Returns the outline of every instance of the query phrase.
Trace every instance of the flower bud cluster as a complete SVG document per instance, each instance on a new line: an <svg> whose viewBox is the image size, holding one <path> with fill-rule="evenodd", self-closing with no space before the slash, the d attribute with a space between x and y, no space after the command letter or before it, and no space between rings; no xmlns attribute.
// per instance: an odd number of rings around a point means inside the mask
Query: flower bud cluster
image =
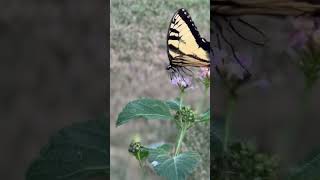
<svg viewBox="0 0 320 180"><path fill-rule="evenodd" d="M181 118L181 122L183 123L187 123L188 122L193 123L195 120L195 112L189 107L182 107L181 110L177 111L176 116L175 114L175 119L179 121Z"/></svg>
<svg viewBox="0 0 320 180"><path fill-rule="evenodd" d="M141 142L133 142L131 143L130 143L128 151L131 153L135 154L136 153L140 151L142 147Z"/></svg>

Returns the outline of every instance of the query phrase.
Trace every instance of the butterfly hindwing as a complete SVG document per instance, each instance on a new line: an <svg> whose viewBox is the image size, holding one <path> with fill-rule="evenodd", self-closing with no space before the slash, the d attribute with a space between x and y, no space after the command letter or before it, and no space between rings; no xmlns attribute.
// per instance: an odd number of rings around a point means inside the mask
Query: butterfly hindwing
<svg viewBox="0 0 320 180"><path fill-rule="evenodd" d="M189 66L196 67L209 67L210 65L209 55L210 49L210 43L201 37L196 27L189 14L186 10L182 8L177 11L172 18L168 31L167 40L167 46L168 56L170 61L170 65L174 67L185 67Z"/></svg>

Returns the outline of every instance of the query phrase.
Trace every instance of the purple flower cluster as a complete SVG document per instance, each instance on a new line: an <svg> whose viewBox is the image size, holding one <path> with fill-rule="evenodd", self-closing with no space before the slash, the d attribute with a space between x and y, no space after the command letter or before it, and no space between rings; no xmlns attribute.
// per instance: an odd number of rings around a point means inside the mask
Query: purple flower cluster
<svg viewBox="0 0 320 180"><path fill-rule="evenodd" d="M201 66L199 73L199 77L201 80L210 79L210 68L202 67Z"/></svg>
<svg viewBox="0 0 320 180"><path fill-rule="evenodd" d="M300 50L298 49L303 49L307 48L307 46L311 45L316 46L320 46L320 18L318 17L297 17L299 18L290 19L293 27L293 30L289 36L289 47L295 49Z"/></svg>
<svg viewBox="0 0 320 180"><path fill-rule="evenodd" d="M181 89L192 88L192 83L191 78L187 77L183 77L180 75L176 75L178 76L174 76L171 80L171 84L180 88Z"/></svg>
<svg viewBox="0 0 320 180"><path fill-rule="evenodd" d="M307 86L312 86L317 80L320 76L320 17L299 17L292 20L293 30L289 37L289 47L288 52L295 60L295 57L299 57L297 64L299 68L303 73L305 77L305 81Z"/></svg>
<svg viewBox="0 0 320 180"><path fill-rule="evenodd" d="M221 75L226 79L231 80L243 80L247 72L246 71L235 59L235 58L232 54L228 55L228 53L224 50L215 48L214 50L215 54L213 58L213 62L216 67L217 67L220 74ZM247 68L251 67L252 62L252 58L249 54L239 53L235 53L236 56L240 63Z"/></svg>

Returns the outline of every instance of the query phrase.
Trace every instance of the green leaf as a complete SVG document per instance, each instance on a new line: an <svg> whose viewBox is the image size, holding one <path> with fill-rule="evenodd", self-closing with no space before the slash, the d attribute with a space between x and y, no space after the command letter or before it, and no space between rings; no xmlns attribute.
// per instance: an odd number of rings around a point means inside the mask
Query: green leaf
<svg viewBox="0 0 320 180"><path fill-rule="evenodd" d="M154 149L149 148L149 159L148 157L149 162L151 162L159 158L157 157L160 156L167 154L168 156L173 148L174 147L170 144L164 144Z"/></svg>
<svg viewBox="0 0 320 180"><path fill-rule="evenodd" d="M144 98L146 99L141 99L133 101L127 104L120 114L119 115L115 126L119 126L128 122L132 119L143 118L144 118L148 120L154 119L161 120L170 120L173 118L168 107L168 105L159 100Z"/></svg>
<svg viewBox="0 0 320 180"><path fill-rule="evenodd" d="M109 177L109 170L108 163L109 153L107 145L107 120L103 118L98 120L92 120L81 123L77 123L69 127L64 128L52 137L47 145L41 149L40 156L35 159L27 170L26 176L26 180L71 180L86 179L89 177L97 177L95 176Z"/></svg>
<svg viewBox="0 0 320 180"><path fill-rule="evenodd" d="M144 148L142 149L136 153L135 154L136 159L139 161L144 161L149 155L149 153L148 149Z"/></svg>
<svg viewBox="0 0 320 180"><path fill-rule="evenodd" d="M182 153L177 156L173 156L173 158L170 154L170 149L173 149L167 145L164 145L156 149L150 151L150 152L149 162L151 163L158 175L165 177L169 180L185 180L199 164L200 156L198 153L194 152L188 152Z"/></svg>
<svg viewBox="0 0 320 180"><path fill-rule="evenodd" d="M289 179L290 180L314 180L319 178L320 176L320 154L318 154L315 156L310 160L305 163L300 167L295 169L292 173Z"/></svg>
<svg viewBox="0 0 320 180"><path fill-rule="evenodd" d="M201 122L205 122L210 121L210 107L207 111L201 114L200 115L200 120Z"/></svg>
<svg viewBox="0 0 320 180"><path fill-rule="evenodd" d="M174 100L169 100L165 102L169 107L171 109L175 111L178 111L180 107L180 101L179 97Z"/></svg>

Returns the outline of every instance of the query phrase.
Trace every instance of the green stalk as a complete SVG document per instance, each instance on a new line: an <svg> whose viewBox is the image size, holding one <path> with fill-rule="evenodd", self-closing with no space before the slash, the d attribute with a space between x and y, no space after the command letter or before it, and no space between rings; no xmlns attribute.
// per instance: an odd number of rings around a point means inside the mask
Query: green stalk
<svg viewBox="0 0 320 180"><path fill-rule="evenodd" d="M227 152L228 151L228 147L230 132L231 120L235 105L236 98L234 96L230 96L229 101L228 109L227 111L225 123L225 128L224 137L223 148L224 152Z"/></svg>
<svg viewBox="0 0 320 180"><path fill-rule="evenodd" d="M179 133L179 137L177 143L175 151L175 155L176 157L179 153L182 143L184 137L187 131L187 128L183 127L182 127Z"/></svg>
<svg viewBox="0 0 320 180"><path fill-rule="evenodd" d="M142 180L146 180L146 173L144 169L145 168L141 168L142 172Z"/></svg>
<svg viewBox="0 0 320 180"><path fill-rule="evenodd" d="M142 177L141 178L142 180L146 180L146 173L143 167L143 162L141 160L140 153L137 154L139 160L140 170L141 168L141 172L142 176L141 174Z"/></svg>
<svg viewBox="0 0 320 180"><path fill-rule="evenodd" d="M179 119L180 123L179 121L179 133L178 140L176 144L175 153L175 157L178 154L182 143L182 141L186 132L186 130L184 126L183 125L181 117ZM183 109L182 108L183 98L184 93L184 89L181 89L180 92L179 99L180 97L179 110Z"/></svg>
<svg viewBox="0 0 320 180"><path fill-rule="evenodd" d="M183 101L184 90L182 88L180 91L179 97L180 101L179 106L179 110L181 110Z"/></svg>

